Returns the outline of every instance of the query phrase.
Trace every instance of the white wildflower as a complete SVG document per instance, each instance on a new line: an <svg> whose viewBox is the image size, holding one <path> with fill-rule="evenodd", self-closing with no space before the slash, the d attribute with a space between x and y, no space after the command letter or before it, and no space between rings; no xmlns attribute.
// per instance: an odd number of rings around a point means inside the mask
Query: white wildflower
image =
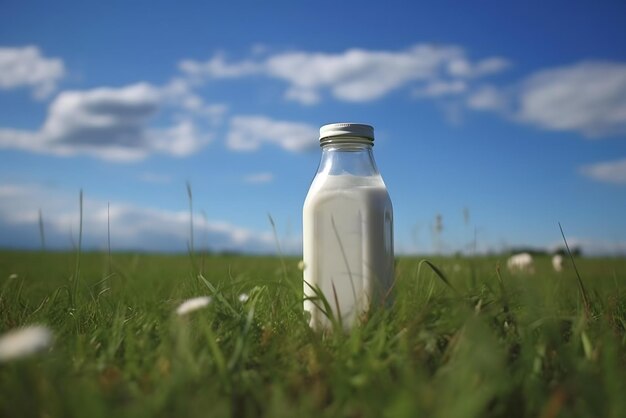
<svg viewBox="0 0 626 418"><path fill-rule="evenodd" d="M303 260L300 260L298 263L298 269L302 270L302 272L305 268L305 264Z"/></svg>
<svg viewBox="0 0 626 418"><path fill-rule="evenodd" d="M244 303L248 301L249 297L250 296L246 293L241 293L238 298L241 303Z"/></svg>
<svg viewBox="0 0 626 418"><path fill-rule="evenodd" d="M45 326L36 325L12 330L0 336L0 362L13 360L33 354L49 347L52 341L53 335L51 331Z"/></svg>
<svg viewBox="0 0 626 418"><path fill-rule="evenodd" d="M212 299L208 296L202 296L189 299L180 304L176 310L176 313L181 316L188 314L199 309L201 309L209 305Z"/></svg>

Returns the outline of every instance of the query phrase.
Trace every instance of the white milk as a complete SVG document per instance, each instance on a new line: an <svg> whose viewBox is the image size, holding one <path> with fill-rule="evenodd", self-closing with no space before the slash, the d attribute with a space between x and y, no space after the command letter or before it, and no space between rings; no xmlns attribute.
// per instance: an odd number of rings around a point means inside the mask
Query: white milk
<svg viewBox="0 0 626 418"><path fill-rule="evenodd" d="M357 176L349 174L331 175L327 173L318 173L311 186L304 203L303 221L304 289L305 296L314 297L315 293L309 285L319 287L324 294L336 319L340 311L343 328L350 328L367 312L371 304L384 302L392 285L394 264L393 251L393 214L391 202L381 175ZM310 325L314 328L329 328L330 322L321 310L322 302L306 300L303 308L311 314Z"/></svg>

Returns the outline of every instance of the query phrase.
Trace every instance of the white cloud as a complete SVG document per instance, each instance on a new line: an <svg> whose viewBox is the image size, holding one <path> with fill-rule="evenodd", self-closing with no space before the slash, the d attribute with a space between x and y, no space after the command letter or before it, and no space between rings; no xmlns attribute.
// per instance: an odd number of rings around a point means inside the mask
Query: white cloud
<svg viewBox="0 0 626 418"><path fill-rule="evenodd" d="M552 130L566 130L577 131L592 137L610 134L626 133L626 64L602 62L585 62L571 66L542 71L533 75L523 83L520 101L520 107L517 115L521 120Z"/></svg>
<svg viewBox="0 0 626 418"><path fill-rule="evenodd" d="M473 78L500 72L507 68L510 65L508 61L500 57L492 57L480 61L474 64L473 64L464 58L459 58L451 60L448 66L449 73L453 76L469 78Z"/></svg>
<svg viewBox="0 0 626 418"><path fill-rule="evenodd" d="M23 87L28 87L32 89L34 97L38 99L43 99L47 97L54 91L59 80L65 75L65 68L62 60L57 58L46 58L42 56L38 48L34 46L29 46L20 48L0 47L0 90L5 90Z"/></svg>
<svg viewBox="0 0 626 418"><path fill-rule="evenodd" d="M164 86L160 88L162 99L168 103L186 111L193 115L208 119L212 125L218 125L222 122L228 109L227 105L219 104L207 104L202 97L198 96L193 90L195 87L191 81L179 77L175 77Z"/></svg>
<svg viewBox="0 0 626 418"><path fill-rule="evenodd" d="M474 92L467 100L468 107L475 109L497 111L516 121L533 125L549 130L577 132L587 137L594 138L605 136L626 134L626 64L611 62L581 62L574 65L539 71L531 75L515 86L504 89L498 89L494 87L487 87Z"/></svg>
<svg viewBox="0 0 626 418"><path fill-rule="evenodd" d="M286 150L294 152L299 152L312 148L318 144L318 130L310 125L302 123L285 121L278 121L262 116L236 116L230 119L229 132L227 138L227 145L230 149L238 151L252 151L256 150L265 143L273 144L281 147Z"/></svg>
<svg viewBox="0 0 626 418"><path fill-rule="evenodd" d="M487 110L499 112L505 112L508 110L509 100L505 93L492 86L483 86L472 92L467 98L467 106L476 110Z"/></svg>
<svg viewBox="0 0 626 418"><path fill-rule="evenodd" d="M159 130L148 130L149 146L154 151L179 157L182 157L193 154L208 143L212 139L210 135L200 133L192 120L187 118L180 121L170 128Z"/></svg>
<svg viewBox="0 0 626 418"><path fill-rule="evenodd" d="M442 81L434 81L427 85L423 88L414 90L414 95L417 97L440 97L450 95L454 95L462 93L467 90L467 85L465 81L461 80L448 81L450 82Z"/></svg>
<svg viewBox="0 0 626 418"><path fill-rule="evenodd" d="M584 166L581 169L581 173L593 179L598 181L626 185L626 158L620 160L596 163Z"/></svg>
<svg viewBox="0 0 626 418"><path fill-rule="evenodd" d="M299 102L304 105L313 105L318 103L321 99L320 95L315 89L298 87L290 87L285 93L284 97L289 100Z"/></svg>
<svg viewBox="0 0 626 418"><path fill-rule="evenodd" d="M250 50L252 54L257 56L265 54L269 52L270 48L268 45L261 43L256 43L251 46Z"/></svg>
<svg viewBox="0 0 626 418"><path fill-rule="evenodd" d="M298 51L274 54L263 59L255 60L248 59L238 62L227 63L222 54L218 55L205 62L190 60L183 60L179 66L184 73L197 80L203 78L213 79L242 77L257 74L279 79L287 82L289 86L286 91L285 98L307 104L314 104L320 100L322 92L327 91L338 100L361 102L376 100L399 88L411 84L426 85L443 78L451 82L455 80L477 77L501 71L509 64L503 58L493 57L474 63L467 58L464 50L460 47L445 45L418 44L410 48L398 51L379 51L360 49L350 49L340 53L305 52Z"/></svg>
<svg viewBox="0 0 626 418"><path fill-rule="evenodd" d="M107 241L107 219L110 223L112 249L136 249L160 251L186 251L189 237L189 213L187 209L175 211L139 206L122 202L107 202L91 198L86 192L83 203L83 238L84 248L105 248ZM51 248L67 248L71 242L71 234L77 234L79 222L78 196L61 191L37 185L0 184L0 247L35 247L39 246L38 224L40 208L43 214L46 245ZM213 250L226 250L264 252L273 252L275 247L272 231L258 231L238 226L224 220L210 220L205 217L194 216L194 230L197 248L204 247L205 243Z"/></svg>
<svg viewBox="0 0 626 418"><path fill-rule="evenodd" d="M192 60L184 60L179 63L179 68L185 73L189 75L199 77L204 76L208 76L212 78L235 78L258 73L261 69L258 63L248 60L233 64L227 63L223 55L219 54L205 62L199 62Z"/></svg>
<svg viewBox="0 0 626 418"><path fill-rule="evenodd" d="M275 176L271 173L267 172L263 172L259 173L256 173L248 175L243 178L243 181L247 183L258 184L269 183L273 181L274 177Z"/></svg>
<svg viewBox="0 0 626 418"><path fill-rule="evenodd" d="M86 154L105 159L119 161L137 160L156 152L179 156L189 155L207 143L211 137L199 133L190 117L183 118L170 128L162 129L148 129L148 123L172 97L185 97L183 93L176 95L168 89L161 89L147 83L137 83L119 88L108 88L104 87L83 91L67 91L60 93L50 105L47 117L42 127L36 131L8 129L0 129L0 148L15 148L29 151L59 155Z"/></svg>

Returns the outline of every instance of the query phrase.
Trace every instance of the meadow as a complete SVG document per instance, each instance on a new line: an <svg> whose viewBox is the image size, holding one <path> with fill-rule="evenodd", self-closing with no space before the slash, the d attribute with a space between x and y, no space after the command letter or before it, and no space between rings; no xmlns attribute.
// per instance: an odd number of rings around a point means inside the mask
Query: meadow
<svg viewBox="0 0 626 418"><path fill-rule="evenodd" d="M328 417L622 417L626 416L626 259L575 257L579 277L568 258L564 272L554 273L547 257L537 259L535 274L512 274L505 270L507 256L471 257L401 257L397 261L393 304L386 308L375 306L366 320L350 332L311 332L302 313L302 277L297 258L285 257L200 254L188 255L0 251L0 334L19 327L36 324L47 326L55 336L49 347L33 355L0 363L0 416L5 417L179 417L221 416ZM176 310L185 299L210 295L210 304L180 316Z"/></svg>

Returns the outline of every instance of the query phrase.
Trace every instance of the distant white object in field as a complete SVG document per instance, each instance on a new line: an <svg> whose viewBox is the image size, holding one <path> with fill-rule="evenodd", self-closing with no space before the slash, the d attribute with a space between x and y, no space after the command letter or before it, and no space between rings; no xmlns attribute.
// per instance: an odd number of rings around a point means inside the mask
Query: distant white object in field
<svg viewBox="0 0 626 418"><path fill-rule="evenodd" d="M246 293L241 293L238 298L241 303L246 303L249 299L249 295Z"/></svg>
<svg viewBox="0 0 626 418"><path fill-rule="evenodd" d="M201 296L189 299L180 304L175 312L180 316L185 315L202 308L208 306L212 299L208 296Z"/></svg>
<svg viewBox="0 0 626 418"><path fill-rule="evenodd" d="M555 254L552 258L552 265L554 269L556 272L560 272L563 270L564 264L564 260L563 256L559 254Z"/></svg>
<svg viewBox="0 0 626 418"><path fill-rule="evenodd" d="M534 273L534 263L532 255L525 252L513 255L507 260L507 267L510 272L517 272Z"/></svg>
<svg viewBox="0 0 626 418"><path fill-rule="evenodd" d="M52 332L45 326L36 325L12 330L0 336L0 362L13 360L27 356L43 350L49 347L53 338Z"/></svg>

